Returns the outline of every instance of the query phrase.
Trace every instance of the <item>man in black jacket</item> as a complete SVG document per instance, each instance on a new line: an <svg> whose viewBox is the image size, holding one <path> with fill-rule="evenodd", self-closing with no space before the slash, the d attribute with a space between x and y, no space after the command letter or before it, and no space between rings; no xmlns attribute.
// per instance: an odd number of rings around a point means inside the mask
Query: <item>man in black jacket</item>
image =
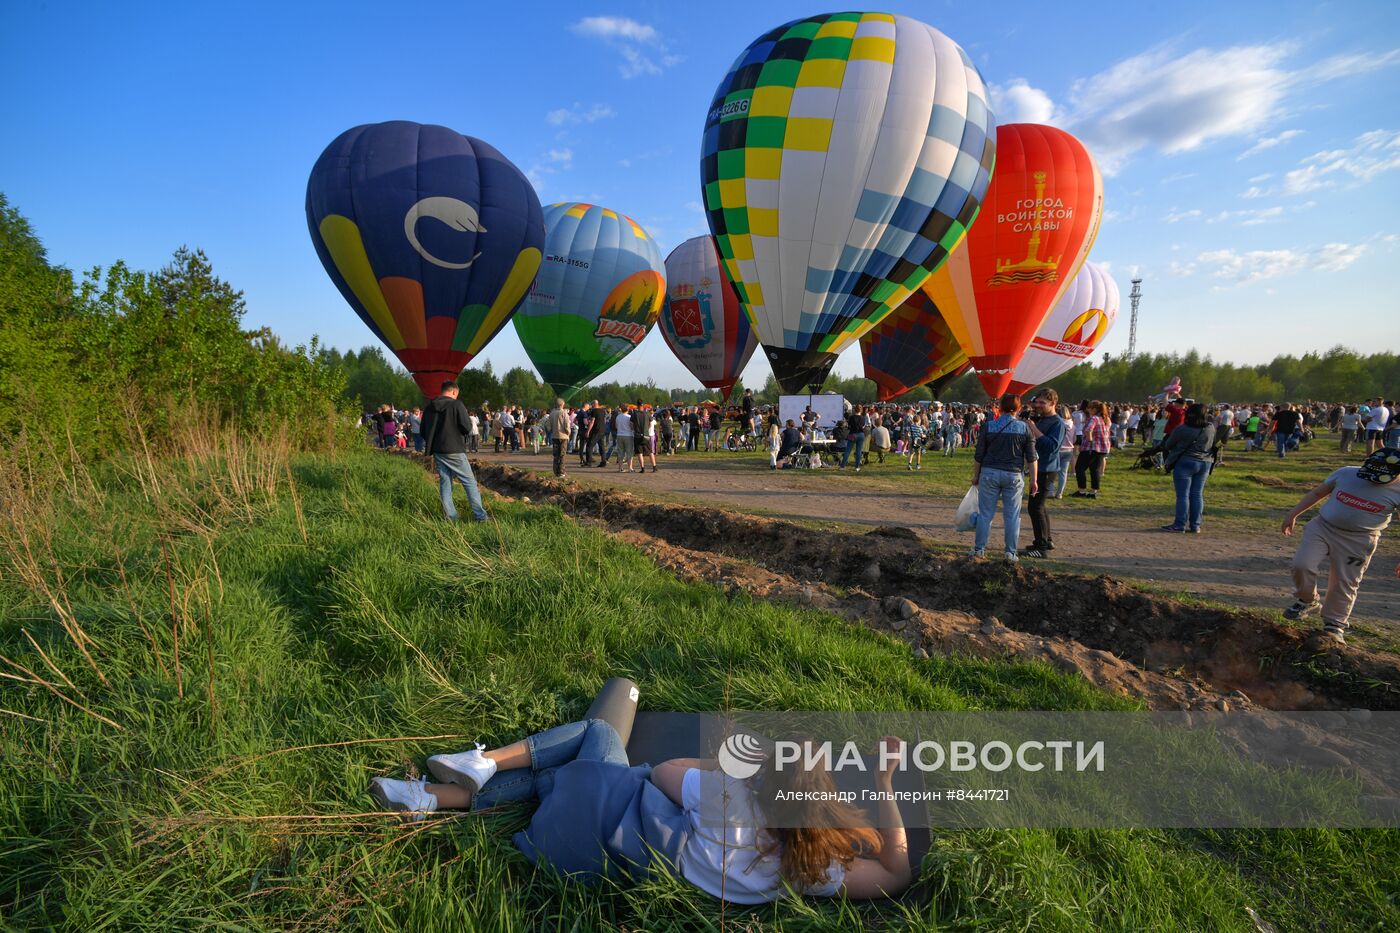
<svg viewBox="0 0 1400 933"><path fill-rule="evenodd" d="M433 457L439 477L441 498L446 518L455 522L459 517L453 502L452 479L456 479L465 490L476 521L488 521L488 515L483 506L479 490L466 453L471 427L467 409L458 399L459 387L456 382L448 381L441 385L442 394L429 404L423 415L422 428L426 449Z"/></svg>

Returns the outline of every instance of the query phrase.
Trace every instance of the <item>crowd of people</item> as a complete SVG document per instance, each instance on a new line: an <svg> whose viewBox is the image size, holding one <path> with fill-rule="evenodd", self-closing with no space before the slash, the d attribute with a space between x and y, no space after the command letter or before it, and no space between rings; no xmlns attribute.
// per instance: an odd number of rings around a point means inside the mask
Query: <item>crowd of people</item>
<svg viewBox="0 0 1400 933"><path fill-rule="evenodd" d="M467 455L483 451L552 453L554 475L566 479L567 467L658 473L658 460L681 452L764 451L771 469L829 469L854 471L887 465L920 471L926 454L953 457L970 450L975 503L973 558L985 558L994 521L1000 514L1006 561L1046 557L1056 548L1048 501L1069 496L1095 500L1102 494L1109 461L1132 447L1128 467L1162 471L1172 476L1176 510L1163 532L1201 534L1207 481L1235 438L1242 454L1287 457L1325 431L1339 435L1342 452L1364 447L1369 483L1400 494L1400 485L1379 478L1400 475L1400 421L1394 402L1378 398L1359 404L1290 403L1210 406L1181 396L1161 397L1141 406L1084 399L1071 409L1048 387L1027 399L1008 394L992 405L894 402L844 405L843 415L826 422L809 406L796 418L780 419L777 406L758 404L750 389L728 410L715 403L607 405L595 399L571 406L559 398L549 410L485 404L470 410L458 399L455 384L445 384L443 394L425 409L396 410L387 403L361 420L374 444L432 453L438 465L445 514L453 519L452 481L465 487L475 518L486 519ZM1388 498L1359 498L1346 477L1335 474L1307 495L1283 530L1290 535L1296 516L1322 502L1321 522L1310 522L1294 568L1297 600L1285 613L1299 619L1321 608L1326 632L1340 642L1364 569L1392 512ZM1363 502L1370 518L1348 524L1329 504ZM1331 561L1331 602L1316 599L1316 567ZM1022 501L1033 529L1030 546L1020 547ZM1324 524L1339 535L1359 534L1357 541L1323 535Z"/></svg>

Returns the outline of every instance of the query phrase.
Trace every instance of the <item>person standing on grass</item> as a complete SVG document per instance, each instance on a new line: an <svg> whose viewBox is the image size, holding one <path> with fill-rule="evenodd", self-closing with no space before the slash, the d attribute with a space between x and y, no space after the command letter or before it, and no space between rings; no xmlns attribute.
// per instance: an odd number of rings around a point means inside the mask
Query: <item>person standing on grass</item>
<svg viewBox="0 0 1400 933"><path fill-rule="evenodd" d="M1389 422L1383 442L1383 447L1394 448L1400 448L1400 415L1396 410L1396 404L1395 400L1388 400L1386 405L1390 412Z"/></svg>
<svg viewBox="0 0 1400 933"><path fill-rule="evenodd" d="M563 459L571 431L572 422L563 398L556 398L553 410L544 418L543 429L545 437L550 441L553 454L553 474L559 478L567 478L563 466Z"/></svg>
<svg viewBox="0 0 1400 933"><path fill-rule="evenodd" d="M1297 518L1317 503L1324 502L1316 517L1307 523L1292 564L1296 601L1283 611L1286 618L1298 621L1321 609L1323 631L1314 635L1309 644L1315 648L1327 647L1330 643L1345 644L1345 635L1357 592L1385 528L1400 505L1400 448L1383 448L1367 456L1360 468L1346 467L1337 470L1303 496L1281 525L1282 534L1292 536ZM1317 569L1325 562L1329 568L1329 582L1324 598L1319 602L1317 591ZM1400 578L1400 564L1394 574Z"/></svg>
<svg viewBox="0 0 1400 933"><path fill-rule="evenodd" d="M1033 498L1039 490L1034 427L1015 417L1021 406L1021 396L1008 393L1000 399L998 416L983 427L976 440L972 484L978 487L979 515L971 557L982 558L990 535L990 526L1000 501L1002 508L1006 561L1018 561L1017 550L1020 526L1021 497L1024 484L1023 473L1030 470L1030 491Z"/></svg>
<svg viewBox="0 0 1400 933"><path fill-rule="evenodd" d="M1032 546L1024 551L1024 557L1045 558L1054 547L1046 500L1053 493L1059 464L1061 447L1069 428L1057 411L1058 395L1054 389L1046 388L1039 391L1030 403L1037 435L1034 441L1038 475L1032 484L1028 507L1034 534Z"/></svg>
<svg viewBox="0 0 1400 933"><path fill-rule="evenodd" d="M1162 527L1164 531L1200 534L1203 509L1203 489L1213 466L1216 444L1216 430L1204 405L1200 403L1194 403L1187 408L1184 423L1166 437L1163 449L1164 466L1173 476L1175 495L1175 517L1173 523Z"/></svg>
<svg viewBox="0 0 1400 933"><path fill-rule="evenodd" d="M1186 414L1186 406L1183 398L1179 396L1173 398L1165 408L1166 423L1164 433L1164 438L1184 423Z"/></svg>
<svg viewBox="0 0 1400 933"><path fill-rule="evenodd" d="M1292 403L1285 403L1275 414L1271 427L1271 431L1275 439L1278 458L1284 458L1290 442L1295 433L1299 433L1302 423L1302 414L1297 411Z"/></svg>
<svg viewBox="0 0 1400 933"><path fill-rule="evenodd" d="M907 466L910 471L921 470L925 438L930 432L921 422L922 416L911 413L904 418L903 434L907 459Z"/></svg>
<svg viewBox="0 0 1400 933"><path fill-rule="evenodd" d="M1077 489L1073 496L1078 497L1097 498L1106 460L1110 450L1109 429L1105 415L1106 411L1105 404L1098 400L1090 400L1086 407L1083 433L1075 466Z"/></svg>
<svg viewBox="0 0 1400 933"><path fill-rule="evenodd" d="M1339 448L1343 452L1350 452L1353 443L1359 435L1361 423L1361 418L1357 411L1356 406L1348 406L1339 419L1340 430L1341 434Z"/></svg>
<svg viewBox="0 0 1400 933"><path fill-rule="evenodd" d="M1047 465L1046 469L1053 469L1054 488L1051 494L1055 499L1062 499L1065 486L1066 486L1075 455L1072 413L1066 404L1058 404L1056 411L1062 423L1063 430L1057 462Z"/></svg>
<svg viewBox="0 0 1400 933"><path fill-rule="evenodd" d="M1392 416L1391 408L1378 396L1374 401L1370 411L1367 426L1367 455L1383 446Z"/></svg>
<svg viewBox="0 0 1400 933"><path fill-rule="evenodd" d="M457 480L466 492L475 520L485 522L488 518L466 452L470 426L467 410L458 398L460 390L456 381L442 382L441 394L429 404L423 418L426 451L433 457L440 483L440 494L445 516L450 521L457 521L459 516L453 502L453 480Z"/></svg>
<svg viewBox="0 0 1400 933"><path fill-rule="evenodd" d="M846 417L848 430L847 446L840 459L838 469L844 470L851 454L855 453L855 461L854 472L860 472L866 434L866 417L862 406L855 405Z"/></svg>

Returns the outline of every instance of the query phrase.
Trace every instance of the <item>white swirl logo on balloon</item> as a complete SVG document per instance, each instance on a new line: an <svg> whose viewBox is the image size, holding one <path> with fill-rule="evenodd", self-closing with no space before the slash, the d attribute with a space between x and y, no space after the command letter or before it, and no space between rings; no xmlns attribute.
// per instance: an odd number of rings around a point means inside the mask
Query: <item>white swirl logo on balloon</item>
<svg viewBox="0 0 1400 933"><path fill-rule="evenodd" d="M460 232L485 233L486 229L480 223L477 210L465 202L452 197L434 196L421 199L412 206L405 215L404 224L405 235L413 249L427 261L443 268L457 270L469 268L482 253L478 252L468 261L460 263L450 262L433 255L420 241L417 234L417 224L420 219L427 218L435 219Z"/></svg>
<svg viewBox="0 0 1400 933"><path fill-rule="evenodd" d="M716 756L721 769L726 775L742 781L752 777L757 773L768 756L763 744L759 739L749 733L733 733L727 737L720 747Z"/></svg>

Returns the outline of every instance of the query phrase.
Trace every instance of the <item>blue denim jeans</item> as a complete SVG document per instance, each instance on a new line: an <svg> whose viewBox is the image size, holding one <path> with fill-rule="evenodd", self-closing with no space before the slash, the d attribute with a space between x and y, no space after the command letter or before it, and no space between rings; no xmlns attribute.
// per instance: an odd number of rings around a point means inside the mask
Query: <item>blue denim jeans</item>
<svg viewBox="0 0 1400 933"><path fill-rule="evenodd" d="M459 517L453 502L452 480L456 479L466 492L474 517L479 521L485 521L488 516L483 506L479 490L466 453L454 454L434 454L434 460L440 480L440 495L445 515L449 520L456 521Z"/></svg>
<svg viewBox="0 0 1400 933"><path fill-rule="evenodd" d="M1286 456L1287 443L1290 436L1278 431L1275 435L1277 454L1281 458Z"/></svg>
<svg viewBox="0 0 1400 933"><path fill-rule="evenodd" d="M855 467L859 468L862 464L863 446L865 438L864 432L854 432L849 435L847 444L840 461L840 467L846 467L850 454L855 453Z"/></svg>
<svg viewBox="0 0 1400 933"><path fill-rule="evenodd" d="M1203 511L1203 491L1211 466L1210 462L1183 458L1173 466L1173 478L1176 496L1174 526L1185 529L1199 528Z"/></svg>
<svg viewBox="0 0 1400 933"><path fill-rule="evenodd" d="M980 474L978 499L979 515L975 535L975 548L980 551L985 549L990 535L990 525L999 503L1001 503L1004 528L1005 551L1014 553L1017 549L1019 534L1023 476L1019 473L994 469L983 469Z"/></svg>
<svg viewBox="0 0 1400 933"><path fill-rule="evenodd" d="M529 736L525 740L530 751L531 763L529 767L498 771L472 799L472 810L508 803L542 799L553 789L555 770L574 760L594 760L630 765L625 747L613 726L604 720L591 719L566 724Z"/></svg>

